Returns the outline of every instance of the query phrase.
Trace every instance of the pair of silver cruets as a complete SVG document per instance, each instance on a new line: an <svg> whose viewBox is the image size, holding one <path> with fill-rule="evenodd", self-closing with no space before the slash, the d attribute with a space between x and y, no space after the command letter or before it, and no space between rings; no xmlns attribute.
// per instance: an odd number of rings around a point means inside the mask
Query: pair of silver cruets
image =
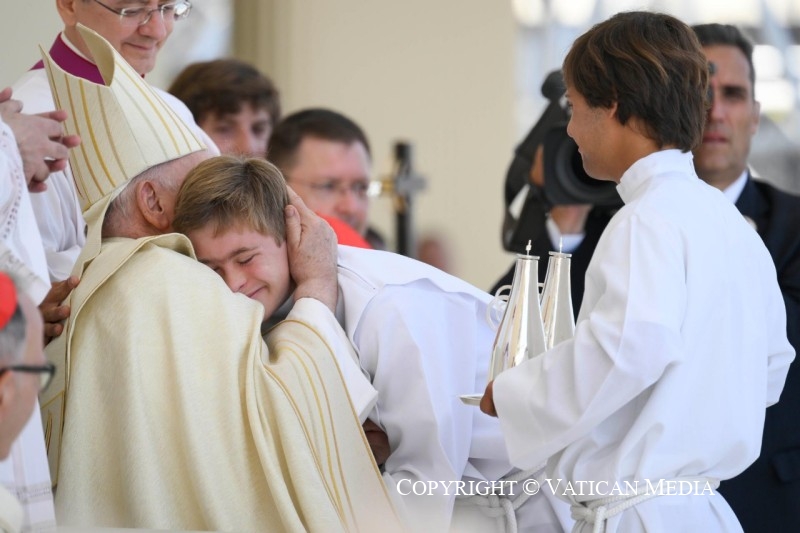
<svg viewBox="0 0 800 533"><path fill-rule="evenodd" d="M500 373L540 354L562 341L573 337L575 327L570 284L570 254L560 252L551 252L544 283L538 283L538 265L539 257L530 255L531 244L529 240L525 254L517 254L512 285L501 286L487 309L487 321L498 330L493 344L488 382L493 381ZM478 405L481 395L466 395L461 397L465 404Z"/></svg>

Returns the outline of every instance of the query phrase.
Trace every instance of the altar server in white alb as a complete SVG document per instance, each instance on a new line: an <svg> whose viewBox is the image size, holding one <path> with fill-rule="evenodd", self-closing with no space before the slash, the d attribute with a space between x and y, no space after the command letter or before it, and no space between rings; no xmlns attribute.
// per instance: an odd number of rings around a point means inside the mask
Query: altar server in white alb
<svg viewBox="0 0 800 533"><path fill-rule="evenodd" d="M721 192L705 184L694 174L691 151L701 140L707 108L708 66L692 30L672 16L643 12L619 13L576 39L562 67L572 114L567 131L579 147L586 172L597 179L614 181L625 204L605 229L586 275L586 288L574 338L504 373L488 386L480 408L499 416L512 462L523 468L547 460L547 477L562 485L557 495L570 499L577 531L742 531L726 500L710 488L744 470L758 456L766 407L778 401L794 351L787 340L785 311L772 260L757 234ZM686 480L699 489L688 495L662 495L646 489L648 479L655 487L659 481ZM567 481L575 487L582 481L595 481L595 491L563 491ZM608 497L611 487L638 482L645 490L626 489Z"/></svg>
<svg viewBox="0 0 800 533"><path fill-rule="evenodd" d="M100 84L104 83L101 74L88 46L77 29L79 23L95 31L105 38L142 78L154 68L158 53L171 34L175 23L189 16L192 4L187 1L168 2L153 0L131 2L119 0L56 0L55 4L65 28L55 39L48 53L60 68L73 75ZM51 280L60 282L68 277L85 242L85 223L81 212L88 207L88 200L76 192L70 167L61 172L55 173L49 178L47 190L31 197L33 207L44 245ZM13 84L14 97L22 102L26 113L38 113L68 107L69 102L55 102L41 60ZM190 128L208 148L212 155L218 153L215 144L195 123L190 111L182 102L167 92L152 88ZM54 319L46 315L44 320L48 322Z"/></svg>

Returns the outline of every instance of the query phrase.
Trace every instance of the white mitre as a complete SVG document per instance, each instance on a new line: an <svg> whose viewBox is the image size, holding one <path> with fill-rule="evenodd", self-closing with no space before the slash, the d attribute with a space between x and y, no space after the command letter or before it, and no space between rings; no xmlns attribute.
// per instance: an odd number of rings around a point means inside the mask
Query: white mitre
<svg viewBox="0 0 800 533"><path fill-rule="evenodd" d="M95 32L79 24L77 28L88 47L105 83L100 85L68 73L59 67L42 48L42 54L57 109L65 109L69 115L64 125L65 133L80 135L82 142L80 146L70 151L70 165L83 212L111 193L118 193L130 179L150 168L206 148L193 132L106 40Z"/></svg>

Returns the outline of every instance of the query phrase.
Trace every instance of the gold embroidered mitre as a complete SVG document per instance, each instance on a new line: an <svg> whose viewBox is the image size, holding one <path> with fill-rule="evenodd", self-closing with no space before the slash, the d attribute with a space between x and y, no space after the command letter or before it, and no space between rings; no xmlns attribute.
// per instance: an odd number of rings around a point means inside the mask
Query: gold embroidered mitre
<svg viewBox="0 0 800 533"><path fill-rule="evenodd" d="M88 47L105 83L100 85L67 73L56 64L45 50L41 49L45 66L57 109L65 109L69 115L64 126L66 134L79 134L82 140L80 146L70 150L70 166L83 212L107 195L119 189L132 178L152 167L206 148L193 132L106 40L95 32L79 24L77 28Z"/></svg>

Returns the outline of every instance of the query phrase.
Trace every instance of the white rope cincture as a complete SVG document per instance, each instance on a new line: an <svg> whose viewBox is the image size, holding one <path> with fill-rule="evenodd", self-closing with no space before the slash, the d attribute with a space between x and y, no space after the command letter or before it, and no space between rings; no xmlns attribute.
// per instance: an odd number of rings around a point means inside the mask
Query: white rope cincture
<svg viewBox="0 0 800 533"><path fill-rule="evenodd" d="M495 494L462 496L455 497L460 505L472 505L478 507L484 515L492 518L505 517L505 533L517 533L518 529L516 511L533 495L523 490L513 495L499 495ZM544 464L536 468L511 474L496 481L495 483L510 484L516 487L519 482L535 477L541 486L541 481L536 477L544 474Z"/></svg>
<svg viewBox="0 0 800 533"><path fill-rule="evenodd" d="M592 533L604 533L608 519L621 513L645 501L663 495L651 490L648 485L641 489L636 490L634 494L627 495L623 494L610 496L585 502L574 502L571 508L571 516L576 522L573 531L580 529L579 522L584 522L593 525ZM717 489L719 485L719 480L707 477L682 477L664 481L682 481L707 483L713 490Z"/></svg>

